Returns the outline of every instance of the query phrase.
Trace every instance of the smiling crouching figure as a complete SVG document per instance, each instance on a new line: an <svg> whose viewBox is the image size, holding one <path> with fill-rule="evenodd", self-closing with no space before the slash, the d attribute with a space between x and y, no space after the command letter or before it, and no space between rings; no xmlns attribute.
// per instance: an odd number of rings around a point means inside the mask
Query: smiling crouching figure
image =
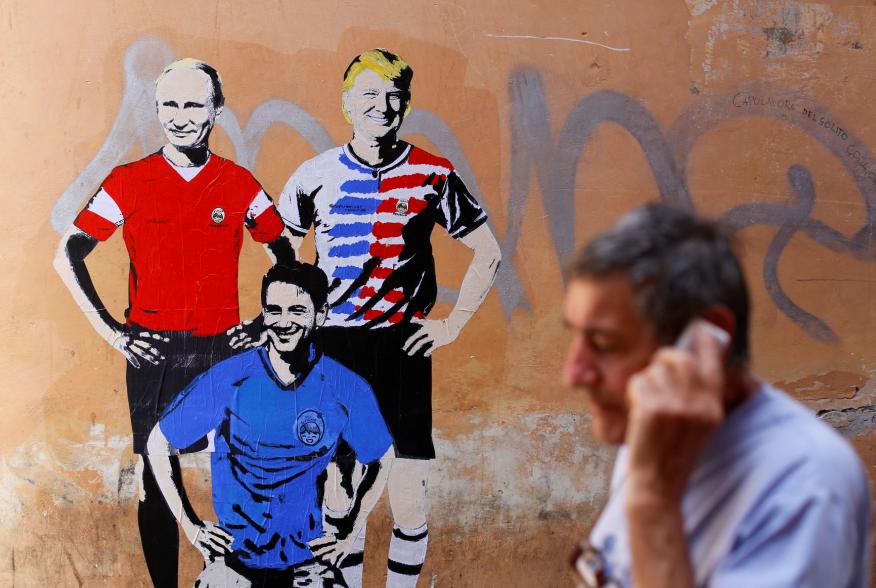
<svg viewBox="0 0 876 588"><path fill-rule="evenodd" d="M263 320L268 342L218 363L190 384L167 409L148 440L152 463L160 489L190 542L203 554L207 566L195 584L199 587L345 586L343 579L335 564L345 555L385 485L393 455L391 439L370 386L356 374L321 353L313 338L326 316L327 279L320 269L304 263L292 267L274 266L265 275L262 286ZM376 468L376 478L356 495L354 532L343 538L323 535L320 480L341 439L355 450L357 459ZM177 476L172 475L166 447L183 448L210 432L216 436L211 462L212 494L218 523L204 522L183 505Z"/></svg>

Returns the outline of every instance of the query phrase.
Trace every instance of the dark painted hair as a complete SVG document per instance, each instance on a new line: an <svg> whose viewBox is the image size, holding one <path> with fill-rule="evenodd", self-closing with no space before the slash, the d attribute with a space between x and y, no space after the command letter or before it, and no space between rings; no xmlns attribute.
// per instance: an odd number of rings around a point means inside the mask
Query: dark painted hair
<svg viewBox="0 0 876 588"><path fill-rule="evenodd" d="M278 282L296 285L309 295L316 310L320 309L326 304L328 292L328 281L325 273L314 265L303 263L295 263L291 266L283 265L274 265L266 272L262 280L261 299L262 306L265 306L268 287L273 283Z"/></svg>
<svg viewBox="0 0 876 588"><path fill-rule="evenodd" d="M729 232L718 224L680 209L661 204L648 204L625 215L613 227L597 236L580 251L570 268L571 279L606 275L620 272L628 275L635 290L635 301L643 315L654 328L661 344L668 345L674 342L688 323L714 304L723 304L735 315L736 325L730 359L737 363L747 363L749 356L749 296L746 281Z"/></svg>

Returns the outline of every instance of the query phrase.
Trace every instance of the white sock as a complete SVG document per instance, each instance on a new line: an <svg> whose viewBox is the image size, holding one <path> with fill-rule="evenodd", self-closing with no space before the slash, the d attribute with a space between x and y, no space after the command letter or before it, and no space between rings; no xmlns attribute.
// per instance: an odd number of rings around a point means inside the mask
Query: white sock
<svg viewBox="0 0 876 588"><path fill-rule="evenodd" d="M361 588L362 586L364 555L365 542L367 522L361 528L353 543L351 549L346 557L341 561L339 565L345 581L349 588Z"/></svg>
<svg viewBox="0 0 876 588"><path fill-rule="evenodd" d="M394 525L390 545L388 563L387 588L415 588L426 554L428 542L428 532L426 523L415 529L404 529Z"/></svg>

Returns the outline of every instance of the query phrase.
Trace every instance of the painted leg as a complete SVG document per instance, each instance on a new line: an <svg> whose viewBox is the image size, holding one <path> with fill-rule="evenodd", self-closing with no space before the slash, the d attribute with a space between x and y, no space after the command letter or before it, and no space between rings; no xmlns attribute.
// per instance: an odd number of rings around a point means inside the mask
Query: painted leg
<svg viewBox="0 0 876 588"><path fill-rule="evenodd" d="M347 556L339 564L344 580L349 588L362 588L365 540L366 540L367 523L361 527L361 528Z"/></svg>
<svg viewBox="0 0 876 588"><path fill-rule="evenodd" d="M177 588L178 567L179 534L177 522L166 503L155 479L148 461L148 456L141 456L136 468L140 474L140 495L138 503L138 522L142 547L147 566L153 585L157 588ZM181 470L177 456L171 456L171 467L177 471Z"/></svg>
<svg viewBox="0 0 876 588"><path fill-rule="evenodd" d="M389 500L394 522L388 560L387 588L414 588L425 560L428 542L428 533L426 521L426 487L431 461L397 458L393 464L388 482Z"/></svg>

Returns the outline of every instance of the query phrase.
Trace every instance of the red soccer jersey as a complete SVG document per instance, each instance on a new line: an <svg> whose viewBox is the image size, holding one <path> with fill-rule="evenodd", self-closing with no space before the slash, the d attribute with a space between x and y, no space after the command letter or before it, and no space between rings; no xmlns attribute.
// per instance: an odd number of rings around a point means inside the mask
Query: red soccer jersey
<svg viewBox="0 0 876 588"><path fill-rule="evenodd" d="M106 179L98 193L76 219L75 226L99 240L104 241L121 225L130 260L128 324L141 326L151 330L171 330L190 331L197 336L207 336L224 331L239 322L238 269L244 224L257 242L272 242L282 233L283 224L275 208L258 183L247 170L214 154L191 181L186 181L159 152L138 161L115 168Z"/></svg>

